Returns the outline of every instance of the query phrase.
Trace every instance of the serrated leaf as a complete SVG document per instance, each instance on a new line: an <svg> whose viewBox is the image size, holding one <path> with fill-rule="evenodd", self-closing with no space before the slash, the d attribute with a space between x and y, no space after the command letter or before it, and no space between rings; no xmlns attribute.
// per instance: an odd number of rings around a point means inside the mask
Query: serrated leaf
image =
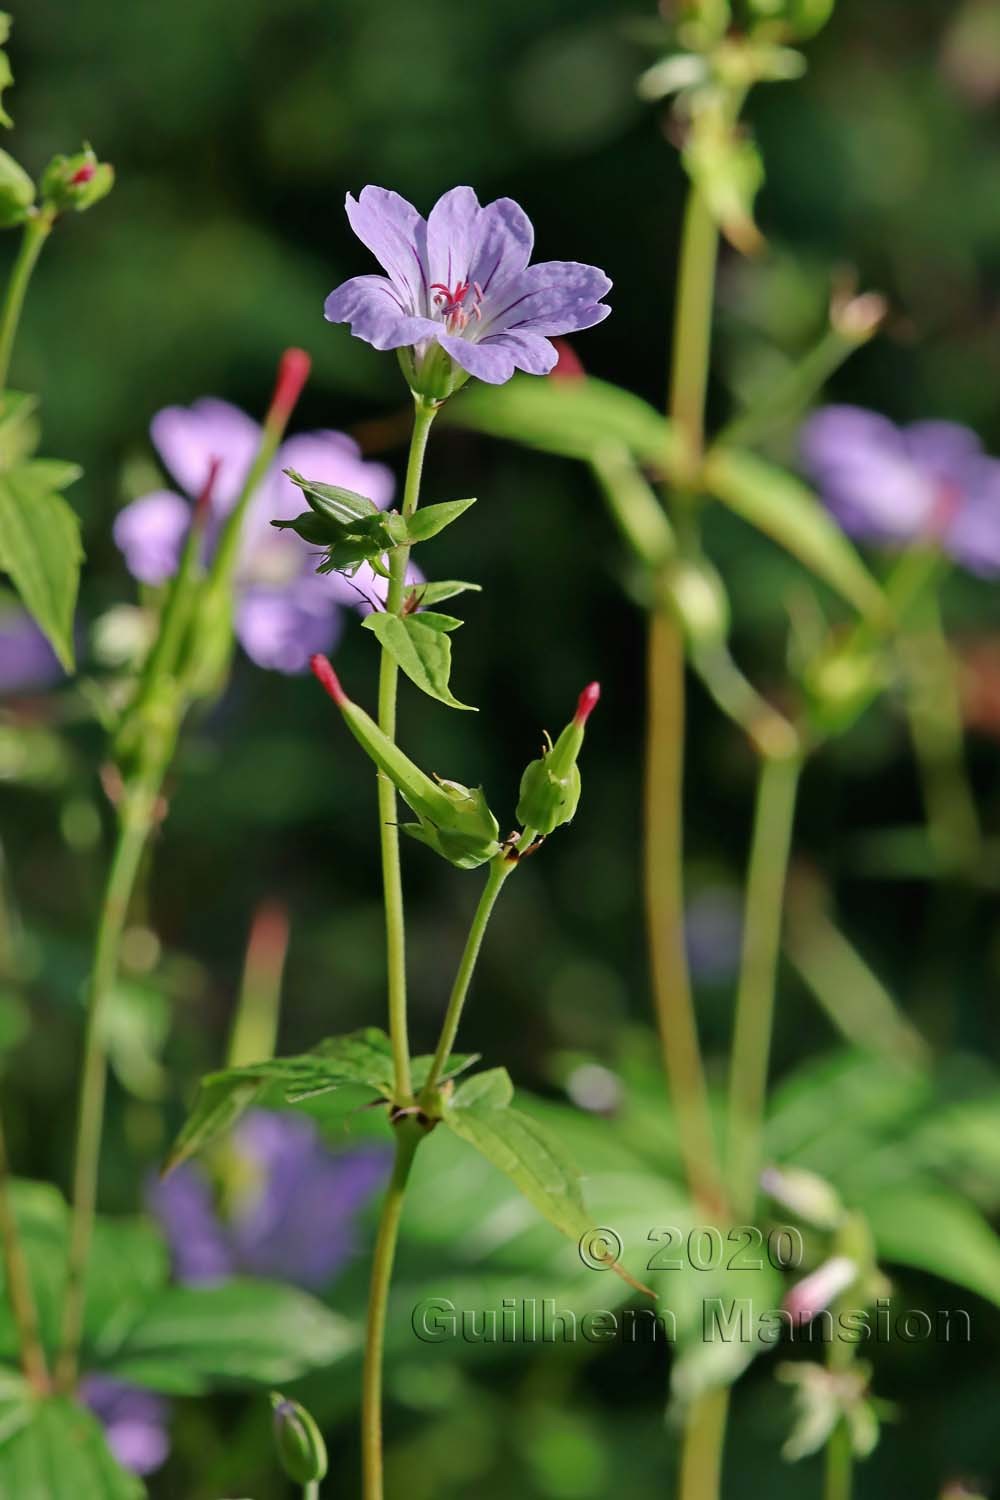
<svg viewBox="0 0 1000 1500"><path fill-rule="evenodd" d="M356 1348L361 1339L358 1328L308 1294L280 1283L239 1278L213 1287L170 1287L163 1291L131 1325L105 1369L117 1377L159 1389L196 1394L219 1382L269 1384L294 1379L312 1368L324 1368Z"/></svg>
<svg viewBox="0 0 1000 1500"><path fill-rule="evenodd" d="M99 1422L86 1408L66 1396L36 1397L25 1391L19 1396L7 1392L0 1404L0 1495L49 1500L136 1500L147 1493L139 1478L120 1468L111 1453Z"/></svg>
<svg viewBox="0 0 1000 1500"><path fill-rule="evenodd" d="M482 586L475 583L453 580L441 580L411 585L406 590L405 598L408 603L414 601L417 607L428 606L442 602L466 591L482 592Z"/></svg>
<svg viewBox="0 0 1000 1500"><path fill-rule="evenodd" d="M771 537L866 616L885 626L890 614L885 597L853 546L810 489L795 476L747 452L730 448L717 448L708 455L703 469L703 482L710 493L759 531Z"/></svg>
<svg viewBox="0 0 1000 1500"><path fill-rule="evenodd" d="M20 466L18 472L23 474L31 483L50 490L61 491L73 484L82 476L83 470L81 466L72 462L54 459L29 459Z"/></svg>
<svg viewBox="0 0 1000 1500"><path fill-rule="evenodd" d="M446 630L427 622L423 614L413 614L403 617L383 612L369 614L363 621L363 626L371 631L405 674L425 693L448 706L458 709L475 710L454 697L449 688L451 665L451 647Z"/></svg>
<svg viewBox="0 0 1000 1500"><path fill-rule="evenodd" d="M528 376L517 376L502 387L479 388L471 384L448 405L448 419L458 424L564 456L590 461L608 441L624 446L642 464L667 473L676 465L681 451L676 432L663 415L643 399L620 387L588 377L569 380L541 380Z"/></svg>
<svg viewBox="0 0 1000 1500"><path fill-rule="evenodd" d="M7 469L19 464L33 451L38 435L38 425L35 417L39 402L35 395L6 389L0 397L0 469Z"/></svg>
<svg viewBox="0 0 1000 1500"><path fill-rule="evenodd" d="M61 497L31 477L28 465L0 474L0 564L9 573L26 608L48 638L66 671L71 671L74 663L73 620L83 553L77 516Z"/></svg>
<svg viewBox="0 0 1000 1500"><path fill-rule="evenodd" d="M439 503L423 507L405 520L406 538L411 545L427 540L436 535L458 518L475 503L475 497L456 501Z"/></svg>

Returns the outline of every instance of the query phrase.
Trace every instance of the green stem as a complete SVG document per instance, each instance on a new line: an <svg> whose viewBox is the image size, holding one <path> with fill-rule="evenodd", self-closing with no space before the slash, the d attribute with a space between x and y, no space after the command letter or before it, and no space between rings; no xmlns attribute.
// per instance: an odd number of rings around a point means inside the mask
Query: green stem
<svg viewBox="0 0 1000 1500"><path fill-rule="evenodd" d="M823 1500L852 1500L853 1454L849 1430L845 1421L841 1418L826 1444Z"/></svg>
<svg viewBox="0 0 1000 1500"><path fill-rule="evenodd" d="M685 1174L694 1200L705 1214L714 1218L723 1212L723 1196L684 943L683 868L684 647L679 628L664 610L653 612L650 629L645 790L645 889L653 997Z"/></svg>
<svg viewBox="0 0 1000 1500"><path fill-rule="evenodd" d="M6 385L13 347L28 285L42 248L55 222L55 216L49 209L32 212L25 224L18 254L12 269L0 317L0 392Z"/></svg>
<svg viewBox="0 0 1000 1500"><path fill-rule="evenodd" d="M693 185L689 192L681 240L671 373L670 415L684 444L683 462L692 479L696 476L704 445L705 402L708 383L715 277L718 253L719 233L702 194Z"/></svg>
<svg viewBox="0 0 1000 1500"><path fill-rule="evenodd" d="M5 1133L0 1122L0 1236L5 1274L5 1290L17 1334L19 1359L26 1379L37 1391L44 1391L48 1385L48 1369L41 1337L37 1309L26 1258L11 1199L9 1165Z"/></svg>
<svg viewBox="0 0 1000 1500"><path fill-rule="evenodd" d="M727 1165L732 1209L738 1220L751 1214L756 1200L774 1008L775 991L785 889L801 763L799 756L763 757L760 767L748 879L742 955L731 1056L728 1119Z"/></svg>
<svg viewBox="0 0 1000 1500"><path fill-rule="evenodd" d="M464 1005L488 923L503 884L516 865L503 854L498 854L491 863L488 876L473 918L450 996L440 1036L428 1076L421 1095L422 1103L430 1104L454 1045Z"/></svg>
<svg viewBox="0 0 1000 1500"><path fill-rule="evenodd" d="M378 806L386 931L389 1030L394 1061L396 1101L407 1102L412 1096L407 1018L405 929L397 818L397 799L394 784L380 771L378 775ZM402 516L410 517L417 508L426 445L436 409L433 403L415 396L415 414L403 494ZM380 666L378 704L378 725L389 738L395 741L398 668L390 654L383 649ZM410 549L398 548L390 557L390 576L385 606L388 613L401 614Z"/></svg>
<svg viewBox="0 0 1000 1500"><path fill-rule="evenodd" d="M750 409L728 423L714 440L720 445L746 445L756 444L796 421L816 394L836 371L867 339L868 335L858 339L832 326L810 351L788 371L787 375L769 388L761 404Z"/></svg>
<svg viewBox="0 0 1000 1500"><path fill-rule="evenodd" d="M83 1329L85 1277L95 1214L107 1071L105 1037L107 1005L117 978L122 937L140 863L155 820L155 811L163 776L158 765L148 767L139 780L125 790L120 817L119 834L103 898L89 987L87 1019L82 1064L72 1192L72 1211L56 1382L60 1389L71 1390L77 1377L79 1347Z"/></svg>
<svg viewBox="0 0 1000 1500"><path fill-rule="evenodd" d="M319 1500L320 1494L320 1485L318 1480L314 1480L306 1483L303 1489L303 1500Z"/></svg>
<svg viewBox="0 0 1000 1500"><path fill-rule="evenodd" d="M374 1251L370 1284L362 1382L361 1430L363 1471L363 1500L383 1500L382 1411L382 1390L385 1332L389 1292L406 1187L416 1149L421 1137L420 1127L410 1119L403 1119L396 1125L396 1153L393 1173L383 1202Z"/></svg>
<svg viewBox="0 0 1000 1500"><path fill-rule="evenodd" d="M720 1493L725 1436L729 1399L729 1387L721 1386L706 1391L694 1400L687 1418L679 1472L678 1500L711 1500Z"/></svg>

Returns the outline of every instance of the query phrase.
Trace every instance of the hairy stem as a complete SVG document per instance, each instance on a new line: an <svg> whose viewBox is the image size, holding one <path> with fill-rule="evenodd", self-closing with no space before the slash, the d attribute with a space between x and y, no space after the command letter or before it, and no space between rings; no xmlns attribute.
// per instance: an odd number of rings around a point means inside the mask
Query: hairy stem
<svg viewBox="0 0 1000 1500"><path fill-rule="evenodd" d="M751 1215L756 1199L773 1020L776 979L786 882L801 761L797 755L762 757L757 788L753 837L748 876L742 954L730 1064L727 1165L732 1209L738 1219Z"/></svg>
<svg viewBox="0 0 1000 1500"><path fill-rule="evenodd" d="M488 923L503 884L516 865L503 854L498 854L490 864L488 877L473 918L450 996L440 1036L421 1099L426 1103L430 1102L443 1073L455 1042L463 1009Z"/></svg>
<svg viewBox="0 0 1000 1500"><path fill-rule="evenodd" d="M58 1388L69 1391L76 1382L84 1313L85 1278L95 1215L101 1139L103 1127L107 1065L105 1039L108 1005L118 973L122 937L139 867L154 822L162 775L158 768L152 768L123 794L117 843L104 892L88 995L87 1018L81 1076L72 1189L72 1212L56 1380Z"/></svg>
<svg viewBox="0 0 1000 1500"><path fill-rule="evenodd" d="M396 1101L407 1102L412 1094L407 1018L405 928L397 819L397 798L394 784L380 771L378 775L378 806L386 931L389 1030L394 1061ZM436 409L432 403L415 396L415 414L403 495L402 516L412 516L418 505L422 471L428 436ZM383 649L380 666L378 702L378 725L389 738L395 740L398 667L389 653ZM401 614L410 549L401 547L392 554L385 610L390 613Z"/></svg>
<svg viewBox="0 0 1000 1500"><path fill-rule="evenodd" d="M55 221L55 215L50 210L39 210L32 213L25 224L18 254L11 272L0 316L0 392L6 386L14 343L29 282L41 251Z"/></svg>
<svg viewBox="0 0 1000 1500"><path fill-rule="evenodd" d="M362 1382L362 1425L363 1500L383 1500L382 1397L384 1346L388 1300L405 1192L415 1152L421 1138L420 1129L411 1119L402 1119L396 1126L396 1153L393 1172L382 1206L374 1251L370 1284Z"/></svg>
<svg viewBox="0 0 1000 1500"><path fill-rule="evenodd" d="M9 1165L5 1133L0 1122L0 1237L5 1275L5 1291L17 1334L19 1360L26 1379L37 1391L44 1391L48 1384L48 1370L40 1332L37 1309L26 1257L18 1228L11 1198Z"/></svg>

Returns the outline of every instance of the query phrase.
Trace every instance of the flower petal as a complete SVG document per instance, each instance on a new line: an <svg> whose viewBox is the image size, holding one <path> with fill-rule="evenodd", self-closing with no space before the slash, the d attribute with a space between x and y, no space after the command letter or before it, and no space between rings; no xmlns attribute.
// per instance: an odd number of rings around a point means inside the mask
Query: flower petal
<svg viewBox="0 0 1000 1500"><path fill-rule="evenodd" d="M553 343L537 332L508 330L502 333L489 335L483 342L487 346L503 345L512 355L516 367L532 375L548 375L558 362L559 354Z"/></svg>
<svg viewBox="0 0 1000 1500"><path fill-rule="evenodd" d="M401 293L392 280L380 276L371 275L352 278L330 293L324 304L324 316L328 322L349 322L352 334L380 350L388 350L411 345L428 336L427 327L433 332L438 325L429 325L424 317L411 315Z"/></svg>
<svg viewBox="0 0 1000 1500"><path fill-rule="evenodd" d="M172 491L157 491L137 499L121 510L115 518L112 529L113 539L124 557L127 568L133 577L148 585L160 585L176 573L192 513L190 503Z"/></svg>
<svg viewBox="0 0 1000 1500"><path fill-rule="evenodd" d="M800 451L805 469L819 489L825 503L849 534L874 541L910 541L925 532L931 524L938 491L937 480L909 457L903 434L886 417L851 406L830 406L817 411L804 425L800 437Z"/></svg>
<svg viewBox="0 0 1000 1500"><path fill-rule="evenodd" d="M413 313L425 313L428 307L427 290L430 279L427 268L426 223L414 207L397 193L374 186L365 186L358 200L348 193L345 205L348 218L354 232L377 258L398 290L403 292L407 310Z"/></svg>
<svg viewBox="0 0 1000 1500"><path fill-rule="evenodd" d="M260 443L260 427L236 406L210 396L197 401L190 407L169 407L156 414L151 425L152 439L163 462L179 486L194 499L205 483L213 458L221 461L213 492L213 507L218 514L227 511L237 499Z"/></svg>
<svg viewBox="0 0 1000 1500"><path fill-rule="evenodd" d="M592 326L605 318L611 309L599 300L611 288L612 282L599 268L575 262L550 261L540 263L507 280L483 305L483 321L477 337L510 329L523 329L551 336L577 331Z"/></svg>
<svg viewBox="0 0 1000 1500"><path fill-rule="evenodd" d="M503 384L512 377L515 367L514 353L503 338L492 341L475 342L460 336L440 333L437 341L461 368L482 381L492 384Z"/></svg>
<svg viewBox="0 0 1000 1500"><path fill-rule="evenodd" d="M955 514L945 531L943 541L949 553L970 571L989 578L1000 573L1000 460L983 457L966 474L966 486Z"/></svg>
<svg viewBox="0 0 1000 1500"><path fill-rule="evenodd" d="M519 275L528 266L534 241L533 227L526 214L513 199L501 198L485 206L481 211L478 224L477 242L469 269L468 280L478 284L485 298L492 290L497 290L511 277Z"/></svg>
<svg viewBox="0 0 1000 1500"><path fill-rule="evenodd" d="M330 597L318 598L318 591L311 587L312 579L306 578L301 588L271 588L253 587L245 590L238 602L235 620L235 632L245 652L258 666L291 675L303 674L308 670L310 657L316 653L329 653L339 637L342 626L340 612Z"/></svg>
<svg viewBox="0 0 1000 1500"><path fill-rule="evenodd" d="M451 289L469 279L469 270L478 240L478 228L481 211L477 196L471 187L459 186L442 195L432 209L427 219L427 260L429 285L437 283Z"/></svg>
<svg viewBox="0 0 1000 1500"><path fill-rule="evenodd" d="M971 429L953 422L930 420L911 424L902 431L907 450L914 461L934 475L940 482L964 486L967 473L982 456L982 445L978 437Z"/></svg>

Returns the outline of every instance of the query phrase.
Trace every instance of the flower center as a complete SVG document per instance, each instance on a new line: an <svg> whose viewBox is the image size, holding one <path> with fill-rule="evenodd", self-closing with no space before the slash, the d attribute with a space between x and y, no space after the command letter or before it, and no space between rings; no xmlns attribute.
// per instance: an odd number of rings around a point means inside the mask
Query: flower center
<svg viewBox="0 0 1000 1500"><path fill-rule="evenodd" d="M435 310L441 314L449 333L463 333L471 317L478 321L482 319L481 305L483 293L478 282L467 281L457 283L453 289L442 283L432 283L430 289ZM471 305L465 306L471 290L474 299Z"/></svg>
<svg viewBox="0 0 1000 1500"><path fill-rule="evenodd" d="M962 502L962 492L958 485L942 480L938 486L932 508L927 523L927 532L933 540L940 540L949 529Z"/></svg>

